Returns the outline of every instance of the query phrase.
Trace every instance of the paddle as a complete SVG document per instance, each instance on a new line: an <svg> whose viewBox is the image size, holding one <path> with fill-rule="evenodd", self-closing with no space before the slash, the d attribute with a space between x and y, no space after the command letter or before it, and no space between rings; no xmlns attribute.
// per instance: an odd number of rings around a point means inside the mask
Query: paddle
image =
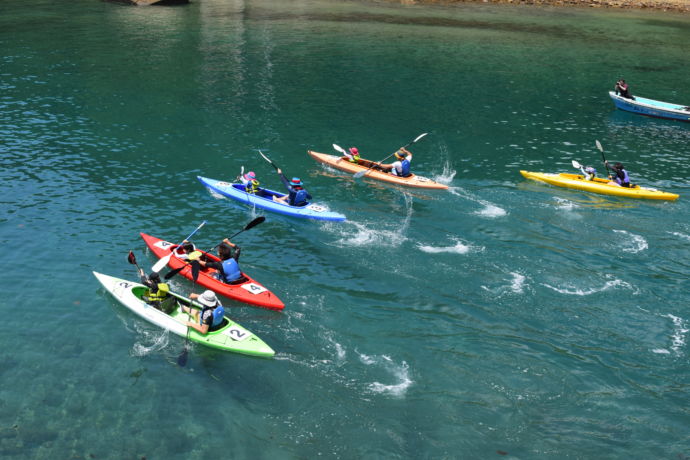
<svg viewBox="0 0 690 460"><path fill-rule="evenodd" d="M357 179L363 176L368 172L375 166L380 164L392 156L398 151L407 147L415 143L419 140L427 135L429 133L423 133L418 136L412 141L394 152L378 162L373 164L368 168L366 170L355 173L353 176L354 179ZM334 146L335 148L335 143Z"/></svg>
<svg viewBox="0 0 690 460"><path fill-rule="evenodd" d="M611 173L608 166L607 162L605 158L603 148L601 144L598 140L595 140L596 146L601 153L602 159L603 161L607 171L607 175L611 178Z"/></svg>
<svg viewBox="0 0 690 460"><path fill-rule="evenodd" d="M133 265L135 265L139 273L141 270L141 269L138 265L135 257L132 251L130 249L128 256L128 262Z"/></svg>
<svg viewBox="0 0 690 460"><path fill-rule="evenodd" d="M173 254L173 249L170 253L162 258L152 267L152 271L159 272L166 266ZM206 224L205 220L184 240L189 240L192 236Z"/></svg>
<svg viewBox="0 0 690 460"><path fill-rule="evenodd" d="M276 169L277 172L279 169L279 167L271 160L267 157L259 150L258 151L258 152L268 163L272 165L274 169Z"/></svg>
<svg viewBox="0 0 690 460"><path fill-rule="evenodd" d="M252 228L260 224L265 221L265 216L259 216L250 222L241 230L237 232L227 239L231 239L243 232ZM167 280L174 276L186 267L186 265L173 270L166 274L164 278ZM198 267L198 264L192 264L192 269L194 281L198 278L198 268L197 269L196 277L194 277L194 266L196 265ZM207 251L207 253L212 251L220 245L220 243L215 246Z"/></svg>

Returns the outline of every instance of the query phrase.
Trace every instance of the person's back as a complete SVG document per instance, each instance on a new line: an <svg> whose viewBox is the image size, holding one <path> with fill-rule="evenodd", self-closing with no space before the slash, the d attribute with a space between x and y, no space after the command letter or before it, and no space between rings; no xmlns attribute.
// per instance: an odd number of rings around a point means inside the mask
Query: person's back
<svg viewBox="0 0 690 460"><path fill-rule="evenodd" d="M412 158L412 154L408 151L404 149L402 149L395 154L397 161L392 164L391 173L394 175L401 177L407 177L411 176L410 166L410 162Z"/></svg>
<svg viewBox="0 0 690 460"><path fill-rule="evenodd" d="M175 298L169 294L170 290L168 283L162 283L159 274L155 272L151 273L147 278L142 269L140 273L142 284L148 287L145 293L143 294L142 299L159 310L169 313L175 308Z"/></svg>
<svg viewBox="0 0 690 460"><path fill-rule="evenodd" d="M230 284L241 279L243 275L239 266L238 259L242 249L235 245L231 246L231 244L227 239L219 246L219 254L221 258L223 282Z"/></svg>
<svg viewBox="0 0 690 460"><path fill-rule="evenodd" d="M620 162L616 162L612 167L614 174L612 178L615 184L624 187L631 187L630 179L628 173ZM608 166L608 162L604 163Z"/></svg>
<svg viewBox="0 0 690 460"><path fill-rule="evenodd" d="M357 148L355 147L351 147L350 149L349 147L349 152L345 152L345 157L348 161L352 163L357 164L360 162L360 156Z"/></svg>
<svg viewBox="0 0 690 460"><path fill-rule="evenodd" d="M635 98L631 95L628 84L624 81L626 80L620 79L616 84L615 89L615 93L620 95L625 98L634 100Z"/></svg>

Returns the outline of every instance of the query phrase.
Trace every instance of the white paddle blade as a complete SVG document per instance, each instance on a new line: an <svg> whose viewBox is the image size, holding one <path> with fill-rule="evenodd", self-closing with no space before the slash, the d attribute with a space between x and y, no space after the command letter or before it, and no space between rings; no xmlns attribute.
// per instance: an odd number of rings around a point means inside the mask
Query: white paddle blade
<svg viewBox="0 0 690 460"><path fill-rule="evenodd" d="M344 154L346 153L344 149L336 144L332 144L333 148L337 151Z"/></svg>
<svg viewBox="0 0 690 460"><path fill-rule="evenodd" d="M422 138L428 134L429 133L424 133L418 136L418 137L414 139L413 143L415 143Z"/></svg>
<svg viewBox="0 0 690 460"><path fill-rule="evenodd" d="M353 175L353 178L356 179L363 177L368 171L369 170L366 170L358 172Z"/></svg>
<svg viewBox="0 0 690 460"><path fill-rule="evenodd" d="M596 146L601 152L603 152L603 148L601 144L598 140L595 140Z"/></svg>
<svg viewBox="0 0 690 460"><path fill-rule="evenodd" d="M152 271L155 272L159 272L164 268L165 268L172 255L172 251L170 254L162 258L152 267Z"/></svg>
<svg viewBox="0 0 690 460"><path fill-rule="evenodd" d="M572 166L577 169L580 169L582 167L580 163L575 160L572 160Z"/></svg>

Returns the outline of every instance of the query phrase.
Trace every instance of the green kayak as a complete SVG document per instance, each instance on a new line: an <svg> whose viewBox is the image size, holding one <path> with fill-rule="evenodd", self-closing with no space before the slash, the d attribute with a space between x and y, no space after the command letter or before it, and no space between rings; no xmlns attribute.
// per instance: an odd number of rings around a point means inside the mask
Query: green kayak
<svg viewBox="0 0 690 460"><path fill-rule="evenodd" d="M262 357L272 357L276 353L265 342L248 330L225 316L221 325L218 329L203 335L193 329L188 329L185 324L189 318L187 314L181 312L179 305L191 306L201 309L200 305L181 295L171 292L177 304L171 313L167 314L142 300L143 296L147 289L144 285L95 272L92 272L109 293L113 295L118 301L144 319L181 337L186 337L189 333L189 340L213 348L248 355Z"/></svg>

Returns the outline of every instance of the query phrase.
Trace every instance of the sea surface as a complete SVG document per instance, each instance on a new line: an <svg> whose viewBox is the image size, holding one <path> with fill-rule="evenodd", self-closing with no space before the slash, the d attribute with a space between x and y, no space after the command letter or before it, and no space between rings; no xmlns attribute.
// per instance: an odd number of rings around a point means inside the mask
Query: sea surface
<svg viewBox="0 0 690 460"><path fill-rule="evenodd" d="M0 456L4 459L603 459L690 459L689 301L690 239L690 124L652 119L616 110L606 93L623 77L636 95L689 105L690 16L662 12L485 5L429 6L322 0L196 0L182 7L135 7L93 0L1 0L0 5L0 241L4 255L0 333ZM258 359L194 346L184 367L176 363L185 341L136 317L98 284L92 270L135 281L137 272L126 260L130 249L147 271L157 260L141 241L139 231L178 243L204 220L209 221L192 240L207 249L262 214L267 221L233 239L242 247L241 267L286 302L282 313L225 300L230 315L277 350L274 359ZM280 180L258 149L291 176L300 176L317 203L348 216L344 223L309 222L255 210L208 193L195 176L233 180L242 169L255 171L263 186L281 190ZM594 140L600 140L607 160L623 162L635 183L681 194L677 202L640 201L572 191L525 180L518 171L573 172L572 159L606 173ZM331 144L358 148L365 159L380 160L423 133L430 133L412 147L414 172L449 185L448 191L410 190L352 176L315 163L306 151L336 154ZM201 288L179 276L171 280L174 289L186 295Z"/></svg>

